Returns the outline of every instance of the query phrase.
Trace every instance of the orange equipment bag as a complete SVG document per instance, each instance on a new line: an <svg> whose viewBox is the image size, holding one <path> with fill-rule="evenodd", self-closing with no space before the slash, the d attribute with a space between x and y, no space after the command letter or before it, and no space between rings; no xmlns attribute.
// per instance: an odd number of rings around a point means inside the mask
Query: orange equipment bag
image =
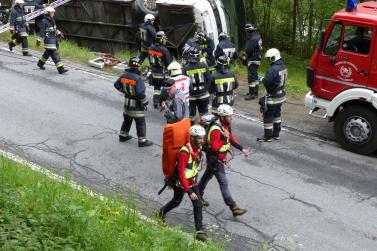
<svg viewBox="0 0 377 251"><path fill-rule="evenodd" d="M167 124L164 128L163 137L163 141L162 168L165 179L166 180L172 179L174 177L175 171L176 166L178 158L178 154L182 146L184 146L189 140L189 130L191 126L191 122L188 118L184 118L184 119L176 123L172 124Z"/></svg>

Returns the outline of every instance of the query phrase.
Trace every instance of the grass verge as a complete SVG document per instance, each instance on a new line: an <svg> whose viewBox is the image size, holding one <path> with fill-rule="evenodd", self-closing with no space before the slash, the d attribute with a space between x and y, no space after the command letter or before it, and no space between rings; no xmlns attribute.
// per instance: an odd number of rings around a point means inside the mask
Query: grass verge
<svg viewBox="0 0 377 251"><path fill-rule="evenodd" d="M57 182L39 173L33 171L27 166L18 164L0 156L0 250L96 250L100 251L107 250L172 250L222 250L222 246L208 242L204 244L197 242L177 228L169 228L142 220L136 212L138 205L131 199L125 203L116 197L103 201L96 197L91 197L83 190L76 190L71 187L68 182ZM132 210L124 210L125 206Z"/></svg>
<svg viewBox="0 0 377 251"><path fill-rule="evenodd" d="M288 80L286 86L286 90L289 96L301 96L307 93L309 89L306 84L306 68L309 64L310 59L304 59L297 57L288 55L283 53L282 57L286 66L288 69ZM237 75L246 76L247 79L247 67L242 65L236 64L232 68ZM264 76L269 66L269 62L263 58L262 63L258 73L260 76Z"/></svg>
<svg viewBox="0 0 377 251"><path fill-rule="evenodd" d="M282 56L289 72L288 75L288 81L286 88L288 95L293 96L300 96L306 94L309 90L306 84L306 68L309 64L310 60L284 54ZM61 57L81 64L88 65L88 61L97 57L95 53L90 51L86 48L79 47L77 44L68 40L63 40L60 44L59 52ZM128 60L132 56L138 55L138 52L134 51L120 51L114 55L123 61ZM236 74L247 77L247 67L237 64L232 67ZM43 50L43 46L36 48L35 43L36 37L32 35L29 38L29 45L31 49L41 51ZM259 75L264 76L265 73L269 65L267 61L263 60L259 71ZM10 38L10 34L7 32L0 34L0 40L8 42ZM108 67L104 71L120 74L119 72L115 72ZM146 59L144 62L144 67L148 64Z"/></svg>

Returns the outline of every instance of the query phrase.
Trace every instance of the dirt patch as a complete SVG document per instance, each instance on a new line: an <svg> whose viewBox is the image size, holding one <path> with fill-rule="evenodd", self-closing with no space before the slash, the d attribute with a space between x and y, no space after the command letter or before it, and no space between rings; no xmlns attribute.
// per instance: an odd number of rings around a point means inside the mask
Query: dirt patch
<svg viewBox="0 0 377 251"><path fill-rule="evenodd" d="M282 110L282 114L283 126L291 128L307 133L318 135L325 138L330 139L335 139L332 129L332 123L328 123L328 120L315 117L309 115L309 110L305 107L304 102L305 95L299 96L288 96L287 102L284 103ZM237 76L240 83L235 101L235 107L247 113L251 116L262 120L261 114L259 110L260 107L258 103L258 99L250 101L245 101L244 99L248 90L247 78L244 76ZM262 97L264 90L259 92ZM261 135L263 132L261 129Z"/></svg>

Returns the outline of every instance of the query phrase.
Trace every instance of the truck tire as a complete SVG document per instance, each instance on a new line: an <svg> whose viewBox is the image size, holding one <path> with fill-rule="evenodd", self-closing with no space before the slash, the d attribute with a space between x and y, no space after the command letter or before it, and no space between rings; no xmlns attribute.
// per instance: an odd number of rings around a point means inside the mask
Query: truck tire
<svg viewBox="0 0 377 251"><path fill-rule="evenodd" d="M147 14L151 14L155 16L156 17L158 16L158 12L156 8L155 7L156 1L154 0L137 0L134 2L135 6L135 7L138 12L143 14L143 15Z"/></svg>
<svg viewBox="0 0 377 251"><path fill-rule="evenodd" d="M373 153L377 150L377 113L371 109L367 107L363 106L349 106L342 109L338 114L335 119L334 126L334 132L337 140L341 146L345 149L359 154L366 155Z"/></svg>

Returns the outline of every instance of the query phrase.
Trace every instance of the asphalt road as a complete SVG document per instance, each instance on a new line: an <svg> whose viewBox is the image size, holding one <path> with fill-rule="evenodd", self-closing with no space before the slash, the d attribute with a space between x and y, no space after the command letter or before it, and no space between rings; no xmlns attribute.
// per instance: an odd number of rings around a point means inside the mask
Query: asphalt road
<svg viewBox="0 0 377 251"><path fill-rule="evenodd" d="M214 232L214 238L222 240L225 233L233 238L227 246L232 250L250 250L262 241L271 241L275 248L284 247L293 250L377 250L377 156L361 156L344 151L337 144L319 139L304 133L285 129L280 142L259 144L256 139L262 132L262 126L256 119L237 116L233 124L233 131L243 145L250 147L252 153L249 160L237 155L232 162L228 174L232 194L239 205L249 210L243 217L234 218L222 200L216 179L211 181L205 196L211 204L205 211L204 221ZM10 151L58 172L65 172L72 175L74 179L102 193L121 193L125 196L133 196L140 202L141 210L147 214L158 208L172 197L170 190L157 197L157 192L163 184L160 162L161 156L162 131L164 120L162 114L150 108L146 115L148 138L156 143L153 147L141 149L137 148L137 140L124 143L119 143L117 133L122 122L123 97L112 87L116 76L102 73L99 77L96 70L83 67L74 67L65 75L58 75L54 66L48 66L44 72L37 68L35 58L27 58L0 49L0 148ZM186 197L182 205L168 215L168 221L172 226L181 223L187 231L193 231L191 201ZM133 127L131 134L136 134Z"/></svg>

